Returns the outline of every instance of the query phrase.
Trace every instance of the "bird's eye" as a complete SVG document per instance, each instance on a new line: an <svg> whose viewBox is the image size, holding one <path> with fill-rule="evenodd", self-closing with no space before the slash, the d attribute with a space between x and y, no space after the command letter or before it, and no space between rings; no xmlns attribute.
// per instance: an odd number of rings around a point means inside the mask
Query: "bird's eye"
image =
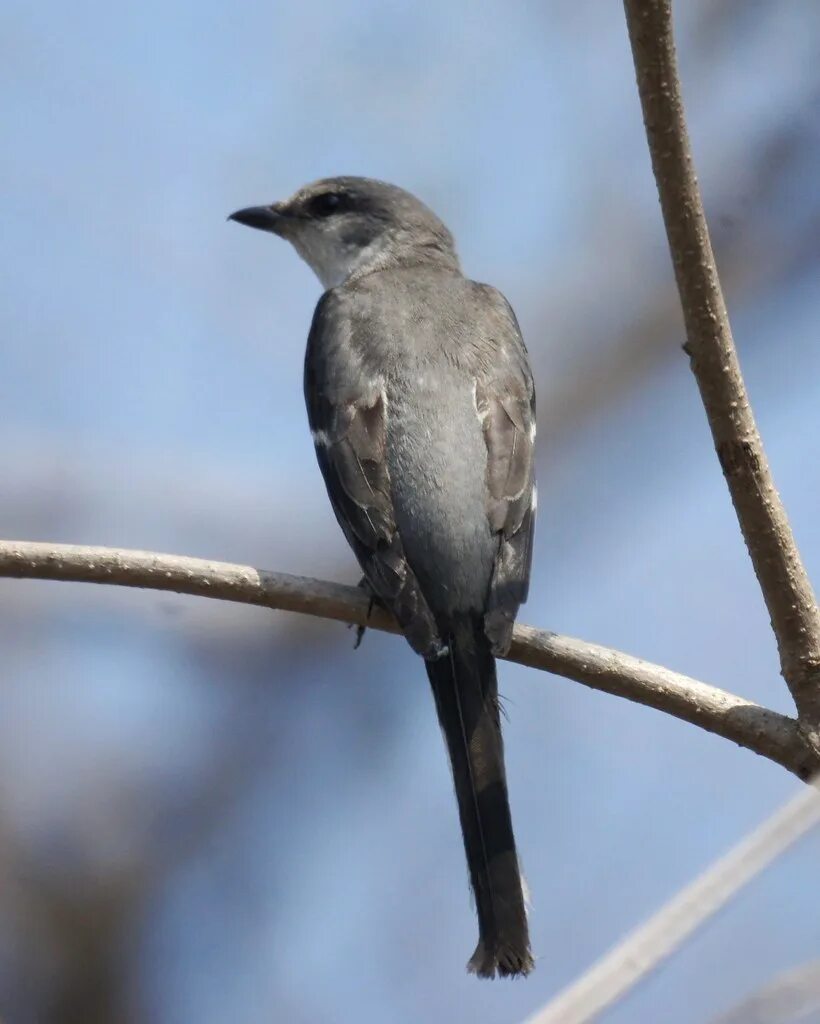
<svg viewBox="0 0 820 1024"><path fill-rule="evenodd" d="M341 194L333 192L327 192L314 197L310 202L309 207L310 213L315 216L322 217L327 217L340 210L343 204Z"/></svg>

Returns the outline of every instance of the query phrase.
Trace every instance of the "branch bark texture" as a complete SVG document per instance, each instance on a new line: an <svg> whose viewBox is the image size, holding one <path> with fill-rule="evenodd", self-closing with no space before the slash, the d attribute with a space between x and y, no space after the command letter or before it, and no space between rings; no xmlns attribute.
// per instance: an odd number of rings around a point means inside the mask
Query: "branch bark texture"
<svg viewBox="0 0 820 1024"><path fill-rule="evenodd" d="M369 597L359 588L232 564L150 552L17 541L0 541L0 577L99 583L182 593L306 614L395 633L400 631L391 616L378 607L369 614ZM507 659L568 678L588 686L660 710L730 740L777 763L805 780L820 768L820 763L793 719L702 682L617 651L519 624Z"/></svg>
<svg viewBox="0 0 820 1024"><path fill-rule="evenodd" d="M782 501L777 493L745 388L724 301L694 168L683 106L673 36L671 0L624 0L624 4L649 148L684 317L687 341L685 347L700 391L717 453L753 565L767 606L778 645L781 670L798 709L800 724L816 751L820 749L820 617L814 592L800 557Z"/></svg>

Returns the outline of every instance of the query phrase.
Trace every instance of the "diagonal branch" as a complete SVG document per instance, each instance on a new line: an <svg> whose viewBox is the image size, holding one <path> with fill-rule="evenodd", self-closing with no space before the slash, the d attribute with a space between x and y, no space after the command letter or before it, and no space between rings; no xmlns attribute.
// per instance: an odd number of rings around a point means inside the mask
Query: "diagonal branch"
<svg viewBox="0 0 820 1024"><path fill-rule="evenodd" d="M797 706L801 727L816 750L820 750L820 613L782 503L774 484L744 385L718 275L693 164L678 75L672 25L671 0L624 0L625 8L646 132L685 321L687 341L685 346L699 388L718 455L749 553L767 606L778 645L782 673Z"/></svg>
<svg viewBox="0 0 820 1024"><path fill-rule="evenodd" d="M711 1024L799 1024L817 1020L820 1013L820 962L816 959L780 974L740 1004L715 1019Z"/></svg>
<svg viewBox="0 0 820 1024"><path fill-rule="evenodd" d="M291 611L398 633L396 624L386 611L376 608L369 616L369 598L360 588L241 566L186 557L137 551L17 541L0 541L0 577L26 578L98 583L182 593ZM794 720L719 689L620 652L519 624L508 657L511 661L573 679L586 685L660 710L730 740L777 763L805 780L820 766Z"/></svg>
<svg viewBox="0 0 820 1024"><path fill-rule="evenodd" d="M624 997L679 948L692 934L732 900L741 890L820 822L820 800L816 786L803 789L726 854L708 868L647 920L632 931L581 976L528 1020L526 1024L588 1024ZM742 1018L746 1023L753 1019L751 1014Z"/></svg>

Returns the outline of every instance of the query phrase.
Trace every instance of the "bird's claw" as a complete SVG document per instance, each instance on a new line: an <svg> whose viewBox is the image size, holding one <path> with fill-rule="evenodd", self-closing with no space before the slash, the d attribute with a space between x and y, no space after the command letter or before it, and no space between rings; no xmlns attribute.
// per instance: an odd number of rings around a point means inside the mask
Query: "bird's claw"
<svg viewBox="0 0 820 1024"><path fill-rule="evenodd" d="M382 607L382 603L371 587L366 577L363 576L358 583L357 586L368 594L369 598L369 602L366 617L368 621L376 604ZM355 624L355 631L354 650L358 650L367 629L366 625ZM348 628L353 628L354 624L350 623Z"/></svg>

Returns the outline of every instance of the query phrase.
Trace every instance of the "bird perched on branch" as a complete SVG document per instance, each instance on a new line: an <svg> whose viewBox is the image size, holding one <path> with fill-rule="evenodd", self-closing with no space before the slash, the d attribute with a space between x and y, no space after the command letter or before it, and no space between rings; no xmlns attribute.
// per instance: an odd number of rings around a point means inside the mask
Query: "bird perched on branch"
<svg viewBox="0 0 820 1024"><path fill-rule="evenodd" d="M478 916L479 942L467 968L482 977L526 975L532 968L523 885L511 823L501 735L495 657L507 652L517 611L527 595L535 514L533 447L535 432L534 390L527 355L513 310L498 291L463 276L450 232L426 205L401 188L367 178L335 177L312 183L282 202L239 210L229 219L288 239L326 288L316 308L307 344L304 387L312 436L333 509L374 595L394 614L412 648L424 658L451 763L468 866Z"/></svg>

